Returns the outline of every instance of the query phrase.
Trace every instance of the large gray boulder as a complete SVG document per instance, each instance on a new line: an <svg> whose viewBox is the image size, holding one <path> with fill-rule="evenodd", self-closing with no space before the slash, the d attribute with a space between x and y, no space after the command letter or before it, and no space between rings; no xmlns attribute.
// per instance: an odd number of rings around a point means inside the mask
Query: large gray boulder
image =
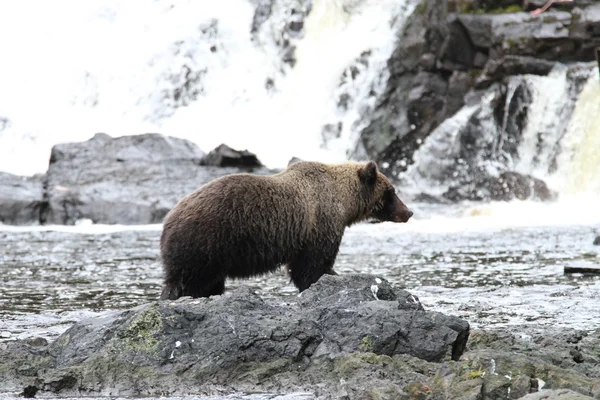
<svg viewBox="0 0 600 400"><path fill-rule="evenodd" d="M425 310L417 298L406 291L393 288L383 279L365 275L351 276L326 276L298 297L263 299L244 287L221 296L197 299L183 298L173 302L154 302L133 309L78 323L48 346L35 347L21 342L0 346L0 354L6 365L0 369L0 379L6 391L49 394L65 396L82 395L135 395L214 394L225 388L239 392L260 391L280 393L285 392L309 391L319 398L337 398L342 393L357 393L390 389L400 393L408 382L420 377L408 366L435 361L457 360L461 357L469 335L469 324L461 319ZM390 378L375 371L381 362L396 367ZM401 355L416 360L404 366L391 358Z"/></svg>
<svg viewBox="0 0 600 400"><path fill-rule="evenodd" d="M42 215L42 223L72 224L81 219L90 219L96 223L121 224L139 224L160 223L168 211L182 198L202 185L217 177L241 171L236 168L220 168L209 166L200 166L204 153L191 141L155 134L148 134L115 138L99 133L86 142L62 144L53 147L45 184L45 196L48 203L47 212ZM267 169L260 169L257 173L267 173Z"/></svg>
<svg viewBox="0 0 600 400"><path fill-rule="evenodd" d="M13 225L36 224L40 222L40 216L46 207L46 203L43 199L43 192L42 188L43 176L37 175L30 177L18 176L3 172L0 172L0 223Z"/></svg>

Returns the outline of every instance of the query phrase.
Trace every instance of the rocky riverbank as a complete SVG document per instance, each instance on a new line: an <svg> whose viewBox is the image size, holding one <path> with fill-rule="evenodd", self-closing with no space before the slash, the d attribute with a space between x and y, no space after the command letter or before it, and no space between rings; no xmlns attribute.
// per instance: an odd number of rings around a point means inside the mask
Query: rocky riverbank
<svg viewBox="0 0 600 400"><path fill-rule="evenodd" d="M600 398L599 332L546 332L526 337L503 331L475 331L469 336L469 324L462 319L424 310L418 298L406 291L395 288L379 277L367 275L326 276L300 296L263 299L245 287L208 299L185 298L172 302L155 302L77 323L51 343L36 338L0 344L0 355L3 361L0 371L1 392L26 395L92 396L223 395L230 393L303 393L317 399L517 399L542 389L570 389L580 394L579 398Z"/></svg>

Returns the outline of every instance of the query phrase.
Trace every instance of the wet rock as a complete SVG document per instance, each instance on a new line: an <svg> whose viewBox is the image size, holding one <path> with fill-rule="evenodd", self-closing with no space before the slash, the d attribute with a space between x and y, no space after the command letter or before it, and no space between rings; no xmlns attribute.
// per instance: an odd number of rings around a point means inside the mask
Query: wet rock
<svg viewBox="0 0 600 400"><path fill-rule="evenodd" d="M410 381L423 377L411 369L426 370L429 362L460 359L469 334L469 324L463 320L435 312L425 311L417 298L406 291L394 288L384 280L373 276L325 276L300 296L284 299L263 299L244 287L225 295L198 299L183 298L173 302L156 302L78 323L42 350L11 342L0 349L0 354L6 361L9 354L18 353L19 364L10 363L0 371L0 381L9 382L9 388L20 391L31 385L44 394L75 395L79 393L111 395L155 395L197 393L199 387L206 395L223 386L241 392L253 390L260 383L261 390L279 392L310 391L320 398L331 398L342 392L351 394L378 392L385 398L396 398ZM32 371L27 375L20 374L22 370Z"/></svg>
<svg viewBox="0 0 600 400"><path fill-rule="evenodd" d="M526 13L477 14L459 14L455 17L464 26L473 45L479 48L494 49L499 52L511 51L507 54L518 54L516 46L520 42L530 38L544 39L548 40L555 39L567 38L569 33L567 26L571 20L571 14L567 12L553 12L540 16L532 16ZM532 54L537 53L531 48Z"/></svg>
<svg viewBox="0 0 600 400"><path fill-rule="evenodd" d="M447 106L450 88L449 79L450 74L438 72L437 65L441 59L448 32L445 1L437 0L423 0L411 15L397 42L397 46L388 61L389 78L385 90L378 100L374 111L369 117L367 126L362 130L354 153L358 156L375 160L386 175L395 176L412 163L412 155L427 135L446 118L454 112L453 108L462 106L464 93L456 87L453 94L459 103Z"/></svg>
<svg viewBox="0 0 600 400"><path fill-rule="evenodd" d="M596 245L600 245L600 235L599 236L595 236L597 237L595 238L593 244Z"/></svg>
<svg viewBox="0 0 600 400"><path fill-rule="evenodd" d="M549 375L539 375L524 374L546 382L546 387L557 388L570 388L585 393L579 387L564 385L564 380L569 380L569 374L585 378L597 383L600 383L600 360L595 350L600 344L599 331L583 332L570 329L553 330L547 329L542 331L533 330L527 334L522 333L516 334L510 331L491 331L477 330L472 332L465 354L495 352L507 354L512 353L551 365L564 372L554 371L552 376L555 381L551 382L546 381ZM598 389L594 389L595 393L599 394ZM573 382L578 381L574 377ZM538 369L534 371L542 371Z"/></svg>
<svg viewBox="0 0 600 400"><path fill-rule="evenodd" d="M25 398L34 398L38 390L38 388L32 385L28 385L30 386L25 387L21 395Z"/></svg>
<svg viewBox="0 0 600 400"><path fill-rule="evenodd" d="M224 144L222 144L210 152L201 160L201 165L221 167L261 167L262 165L254 153L252 153L246 150L235 150Z"/></svg>
<svg viewBox="0 0 600 400"><path fill-rule="evenodd" d="M579 261L580 262L575 262L565 266L563 269L565 274L575 274L596 275L600 275L600 266L597 262L593 262Z"/></svg>
<svg viewBox="0 0 600 400"><path fill-rule="evenodd" d="M502 79L507 76L514 75L522 75L527 74L547 76L555 66L556 62L549 61L527 56L520 56L508 55L499 59L491 60L486 64L481 76L479 77L475 86L478 89L487 87L493 83Z"/></svg>
<svg viewBox="0 0 600 400"><path fill-rule="evenodd" d="M550 190L544 181L535 178L531 176L521 174L514 172L503 172L497 177L490 177L463 184L457 187L452 187L442 195L452 201L470 200L477 201L487 200L500 201L508 201L516 199L521 200L537 200L546 201L555 199L557 194Z"/></svg>
<svg viewBox="0 0 600 400"><path fill-rule="evenodd" d="M580 8L573 8L568 11L562 11L552 10L534 17L527 13L469 14L456 14L456 18L466 29L471 45L497 58L507 55L514 55L531 56L543 59L563 62L580 61L593 61L593 55L591 50L600 44L600 38L596 35L594 30L600 20L600 8L598 4L585 5L581 4Z"/></svg>
<svg viewBox="0 0 600 400"><path fill-rule="evenodd" d="M549 389L547 390L542 390L538 392L529 394L520 398L519 400L590 400L594 398L568 389Z"/></svg>
<svg viewBox="0 0 600 400"><path fill-rule="evenodd" d="M527 398L520 395L531 396L527 393L536 392L540 387L561 388L553 394L566 393L573 391L578 392L580 397L573 398L596 398L600 394L598 390L599 378L586 376L569 369L563 369L534 357L525 356L514 351L500 352L487 349L465 353L464 359L457 363L453 364L446 363L442 364L432 381L430 388L435 398L443 398L459 400L476 399L494 399ZM532 397L542 399L543 397Z"/></svg>
<svg viewBox="0 0 600 400"><path fill-rule="evenodd" d="M45 199L48 203L48 208L41 218L41 222L56 224L72 224L81 219L89 219L96 223L121 224L140 224L159 223L170 209L183 197L214 178L239 171L235 168L219 168L198 166L204 153L191 141L154 134L148 134L113 138L105 134L96 134L93 138L84 142L55 145L51 152L50 163L45 182ZM269 172L263 169L255 172L260 173Z"/></svg>
<svg viewBox="0 0 600 400"><path fill-rule="evenodd" d="M592 1L588 1L587 4L582 3L574 3L578 6L571 10L572 16L572 22L570 26L570 36L573 40L577 40L581 41L581 48L590 51L600 43L600 3ZM588 40L591 36L594 40L590 41Z"/></svg>
<svg viewBox="0 0 600 400"><path fill-rule="evenodd" d="M295 51L297 41L303 37L305 20L310 12L312 6L312 2L307 0L295 0L283 2L277 2L273 0L252 0L255 10L250 31L252 36L252 40L260 43L271 42L277 50L279 56L277 69L284 70L294 66L296 62ZM270 20L271 23L265 23Z"/></svg>
<svg viewBox="0 0 600 400"><path fill-rule="evenodd" d="M43 198L43 192L42 188L43 176L39 175L28 177L18 176L3 172L0 172L0 223L14 225L35 224L40 222L40 216L44 211L47 205Z"/></svg>

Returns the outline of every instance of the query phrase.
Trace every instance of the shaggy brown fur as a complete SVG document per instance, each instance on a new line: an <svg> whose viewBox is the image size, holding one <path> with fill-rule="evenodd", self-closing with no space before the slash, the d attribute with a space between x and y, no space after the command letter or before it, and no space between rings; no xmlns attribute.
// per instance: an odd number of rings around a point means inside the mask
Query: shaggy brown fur
<svg viewBox="0 0 600 400"><path fill-rule="evenodd" d="M224 176L203 186L179 202L166 216L160 243L165 275L161 299L175 299L183 296L204 297L223 293L225 279L256 276L272 271L286 264L292 280L299 290L303 291L325 274L335 274L333 266L345 228L357 222L371 218L383 221L406 222L412 213L397 196L392 185L384 175L378 172L375 162L331 165L314 162L297 162L278 174L271 176L240 174Z"/></svg>

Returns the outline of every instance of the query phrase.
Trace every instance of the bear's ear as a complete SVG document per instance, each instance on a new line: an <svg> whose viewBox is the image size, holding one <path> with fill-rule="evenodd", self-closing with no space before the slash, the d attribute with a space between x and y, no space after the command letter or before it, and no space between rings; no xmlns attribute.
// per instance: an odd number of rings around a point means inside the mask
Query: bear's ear
<svg viewBox="0 0 600 400"><path fill-rule="evenodd" d="M369 161L368 163L359 170L359 176L362 182L364 182L370 184L374 184L377 178L377 172L378 172L376 163L373 161Z"/></svg>
<svg viewBox="0 0 600 400"><path fill-rule="evenodd" d="M301 162L303 162L303 160L297 157L292 157L289 161L287 167L288 167L294 164Z"/></svg>

